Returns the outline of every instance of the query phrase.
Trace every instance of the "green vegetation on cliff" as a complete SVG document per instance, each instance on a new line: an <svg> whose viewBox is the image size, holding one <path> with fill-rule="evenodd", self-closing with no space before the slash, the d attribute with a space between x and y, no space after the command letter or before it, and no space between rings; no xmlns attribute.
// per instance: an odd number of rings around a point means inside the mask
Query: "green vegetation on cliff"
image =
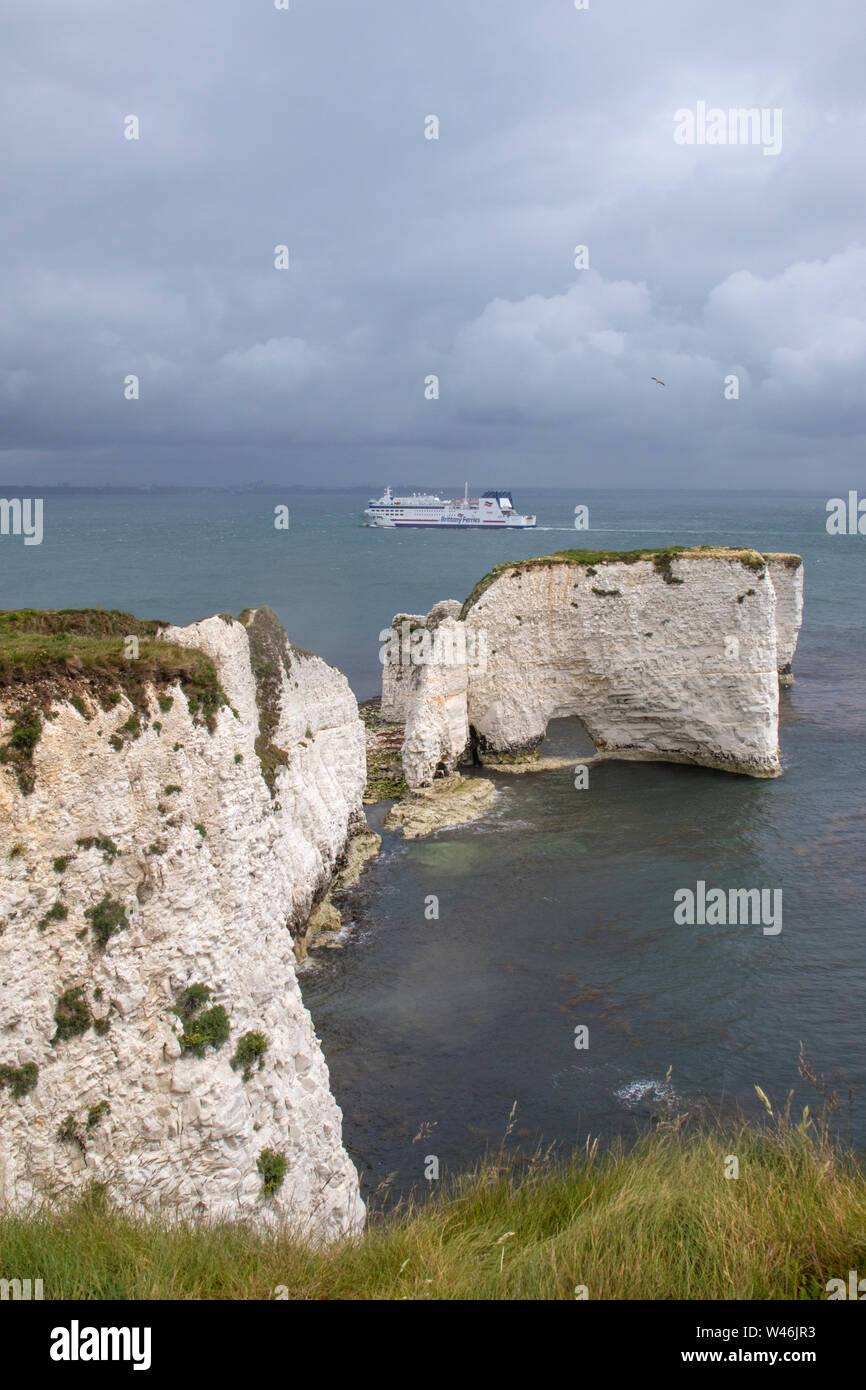
<svg viewBox="0 0 866 1390"><path fill-rule="evenodd" d="M112 936L129 926L124 904L106 894L97 904L85 910L84 916L90 923L93 936L100 948L104 951Z"/></svg>
<svg viewBox="0 0 866 1390"><path fill-rule="evenodd" d="M288 763L289 753L274 742L281 716L283 682L289 675L292 663L292 648L284 628L276 614L266 606L244 610L239 616L239 621L247 628L251 665L256 684L256 699L259 715L259 734L254 744L264 779L273 800L276 793L276 780L279 769Z"/></svg>
<svg viewBox="0 0 866 1390"><path fill-rule="evenodd" d="M69 699L83 717L87 717L80 689L83 685L103 709L118 703L121 689L137 709L142 710L145 683L161 686L180 681L192 709L209 719L227 702L219 684L213 662L197 649L158 640L158 633L167 626L164 622L140 619L119 610L0 610L0 688L14 695L17 687L33 687L37 693ZM130 655L129 638L137 639L137 655Z"/></svg>
<svg viewBox="0 0 866 1390"><path fill-rule="evenodd" d="M401 749L403 738L403 724L388 722L381 717L381 697L375 697L359 705L359 715L365 727L366 751L366 783L363 799L365 803L372 804L382 800L401 798L409 789L403 775Z"/></svg>
<svg viewBox="0 0 866 1390"><path fill-rule="evenodd" d="M799 554L786 552L770 553L765 552L762 557L769 561L775 561L781 563L787 568L795 570L803 564L802 558Z"/></svg>
<svg viewBox="0 0 866 1390"><path fill-rule="evenodd" d="M42 733L42 718L39 711L31 707L26 707L14 712L12 726L5 743L0 748L0 764L9 765L15 772L21 791L26 794L32 792L35 782L33 755Z"/></svg>
<svg viewBox="0 0 866 1390"><path fill-rule="evenodd" d="M7 1087L10 1091L13 1099L21 1099L37 1086L38 1080L38 1066L31 1061L18 1066L8 1063L0 1064L0 1088Z"/></svg>
<svg viewBox="0 0 866 1390"><path fill-rule="evenodd" d="M227 701L212 661L199 650L159 640L157 635L167 624L154 620L142 620L119 610L0 610L0 698L13 725L0 748L0 762L11 766L24 793L32 792L35 782L34 753L44 731L44 720L54 717L53 702L68 701L84 720L94 709L111 710L125 694L136 710L111 737L111 745L119 752L126 742L139 738L148 703L148 687L163 692L158 698L163 711L171 707L171 698L164 695L167 685L179 683L187 699L190 713L213 729L217 712Z"/></svg>

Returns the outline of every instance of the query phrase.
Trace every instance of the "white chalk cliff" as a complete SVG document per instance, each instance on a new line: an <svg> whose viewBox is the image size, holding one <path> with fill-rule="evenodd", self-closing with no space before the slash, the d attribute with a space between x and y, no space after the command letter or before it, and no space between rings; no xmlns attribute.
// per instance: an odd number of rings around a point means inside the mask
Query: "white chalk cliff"
<svg viewBox="0 0 866 1390"><path fill-rule="evenodd" d="M792 665L802 621L804 601L804 571L800 556L781 554L766 554L768 572L776 595L775 621L777 646L777 661L781 685L789 685L793 682Z"/></svg>
<svg viewBox="0 0 866 1390"><path fill-rule="evenodd" d="M780 774L778 738L779 681L788 681L802 615L803 566L798 556L764 556L754 551L700 548L603 556L573 552L497 566L474 590L457 619L437 616L453 605L436 605L434 627L463 627L457 651L474 652L476 660L440 659L385 665L381 714L386 718L405 720L404 771L409 786L428 786L436 775L452 771L472 740L482 758L533 756L551 719L578 715L602 756L626 759L676 761L768 778ZM413 617L414 639L427 620Z"/></svg>
<svg viewBox="0 0 866 1390"><path fill-rule="evenodd" d="M0 1070L0 1111L0 1201L18 1209L49 1194L71 1195L95 1179L120 1203L192 1216L287 1220L317 1240L359 1231L365 1218L356 1171L342 1145L340 1111L330 1091L328 1071L296 977L292 930L302 925L363 819L364 733L346 678L319 658L290 646L272 615L261 609L239 621L219 616L158 634L173 645L198 648L211 659L227 701L207 723L189 705L180 683L147 686L135 705L123 690L113 706L92 696L86 678L62 680L52 696L41 684L0 690L0 746L9 741L24 697L44 712L40 736L32 754L32 789L22 791L13 763L0 768ZM219 1047L182 1048L178 1001L193 984L211 991L199 1014L221 1005L228 1016L231 1036ZM248 1065L231 1065L239 1040L258 1033L267 1045ZM284 1178L267 1192L259 1162L264 1151L285 1161ZM104 946L95 938L100 906L124 915ZM56 1021L60 1017L78 1019L85 1030L65 1037Z"/></svg>

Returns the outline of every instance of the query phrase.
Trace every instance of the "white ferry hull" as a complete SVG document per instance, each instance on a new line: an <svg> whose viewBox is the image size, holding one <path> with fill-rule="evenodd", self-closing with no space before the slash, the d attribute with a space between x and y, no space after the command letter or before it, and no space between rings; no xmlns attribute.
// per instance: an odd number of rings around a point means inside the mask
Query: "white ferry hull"
<svg viewBox="0 0 866 1390"><path fill-rule="evenodd" d="M437 495L412 494L406 497L394 497L389 487L381 498L371 500L364 514L367 525L391 529L470 529L474 530L531 529L537 525L535 516L522 515L515 511L510 492L488 492L477 498L465 497L444 501Z"/></svg>
<svg viewBox="0 0 866 1390"><path fill-rule="evenodd" d="M373 526L394 529L533 529L537 523L533 520L483 522L476 519L469 519L460 521L369 519L366 524Z"/></svg>

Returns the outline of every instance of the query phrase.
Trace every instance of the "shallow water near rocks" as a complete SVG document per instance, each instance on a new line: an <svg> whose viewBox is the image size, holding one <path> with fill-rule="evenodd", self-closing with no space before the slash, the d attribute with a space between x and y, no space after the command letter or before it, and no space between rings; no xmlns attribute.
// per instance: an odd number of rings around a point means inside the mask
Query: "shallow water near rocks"
<svg viewBox="0 0 866 1390"><path fill-rule="evenodd" d="M304 984L305 997L323 1037L336 1095L344 1107L346 1140L372 1186L393 1171L401 1189L419 1179L428 1152L449 1168L461 1168L502 1137L513 1101L517 1101L517 1136L528 1146L543 1138L573 1145L592 1135L636 1134L639 1122L668 1108L760 1111L753 1087L758 1083L779 1104L790 1087L814 1110L817 1097L796 1075L800 1043L842 1098L863 1080L863 872L856 863L835 879L818 847L835 823L842 838L857 822L802 797L802 779L811 777L804 751L784 779L764 783L688 767L607 762L592 767L589 792L577 792L569 772L496 779L507 786L496 818L407 845L385 833L385 856L371 868L356 902L356 939ZM700 878L725 886L783 885L784 927L777 937L764 936L761 926L683 927L673 922L673 891ZM851 1134L862 1145L865 1117L854 1106ZM576 1026L589 1029L589 1049L574 1050ZM439 898L439 921L425 920L425 899ZM411 1142L425 1122L436 1138Z"/></svg>

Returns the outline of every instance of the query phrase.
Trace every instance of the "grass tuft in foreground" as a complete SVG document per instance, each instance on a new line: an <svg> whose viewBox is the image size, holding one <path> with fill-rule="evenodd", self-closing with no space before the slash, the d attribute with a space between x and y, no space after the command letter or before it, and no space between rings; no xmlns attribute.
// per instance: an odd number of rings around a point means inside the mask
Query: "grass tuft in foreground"
<svg viewBox="0 0 866 1390"><path fill-rule="evenodd" d="M568 1162L541 1155L522 1160L500 1154L426 1200L371 1217L364 1237L315 1250L285 1234L264 1235L242 1225L192 1226L124 1217L113 1210L99 1188L64 1210L46 1208L31 1217L0 1216L0 1276L43 1278L46 1298L127 1299L268 1299L282 1285L291 1299L568 1299L584 1284L591 1299L823 1299L827 1282L855 1268L866 1274L866 1173L833 1151L824 1135L805 1116L798 1128L783 1120L771 1134L746 1126L725 1132L661 1128L631 1149L598 1154L595 1144ZM732 1154L739 1160L739 1178L725 1179Z"/></svg>

